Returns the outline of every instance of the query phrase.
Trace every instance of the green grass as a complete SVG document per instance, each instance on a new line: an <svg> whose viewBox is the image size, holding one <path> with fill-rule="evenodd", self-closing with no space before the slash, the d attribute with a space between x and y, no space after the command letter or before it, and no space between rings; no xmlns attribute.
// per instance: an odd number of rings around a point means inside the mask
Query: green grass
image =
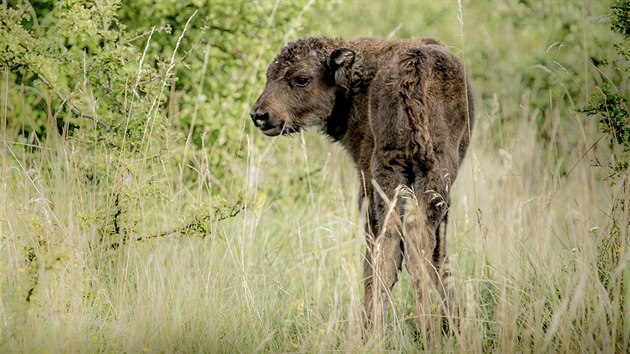
<svg viewBox="0 0 630 354"><path fill-rule="evenodd" d="M91 149L80 139L51 137L33 147L23 145L12 132L2 131L0 157L0 352L20 353L95 352L220 352L419 351L423 344L414 340L411 287L405 271L392 296L385 340L363 339L362 262L365 245L357 209L358 175L340 147L311 131L290 139L264 137L247 122L245 103L242 116L228 117L245 123L242 139L247 144L245 164L236 166L242 179L215 181L208 159L213 147L199 148L185 164L174 164L169 153L181 149L181 140L167 139L161 156L130 161L138 168L120 168L116 153L102 146ZM453 191L448 237L460 326L457 334L435 338L423 348L432 352L626 352L630 349L628 215L616 215L611 208L614 198L630 198L628 191L601 180L606 171L593 165L595 160L606 160L606 148L594 120L575 113L606 74L584 62L584 58L613 52L599 44L614 41L606 26L592 19L607 12L606 7L543 2L541 11L532 13L512 2L464 3L462 24L457 18L459 9L457 1L369 2L348 1L339 5L337 18L319 12L319 27L302 31L349 37L365 35L388 37L429 36L444 39L465 63L477 95L477 121L470 149ZM223 220L211 219L204 235L157 234L181 224L191 209L216 207L240 194L243 207L237 216ZM119 222L133 240L113 249L110 245L121 240L102 239L101 219L113 217L115 201L106 191L117 191L128 208ZM100 185L85 176L92 159L103 159L107 178ZM616 243L608 225L614 216L621 226L621 240ZM6 112L5 90L14 89L4 78L0 112ZM570 30L557 39L563 13ZM250 74L262 81L264 69ZM193 182L183 180L183 169Z"/></svg>

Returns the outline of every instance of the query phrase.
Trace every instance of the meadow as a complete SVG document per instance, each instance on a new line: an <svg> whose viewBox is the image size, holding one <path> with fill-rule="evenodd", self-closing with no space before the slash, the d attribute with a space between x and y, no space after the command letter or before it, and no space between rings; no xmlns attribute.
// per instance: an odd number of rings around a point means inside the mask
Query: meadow
<svg viewBox="0 0 630 354"><path fill-rule="evenodd" d="M344 1L166 1L149 9L140 7L152 2L49 2L2 3L0 88L0 353L376 352L630 352L630 271L628 170L609 167L628 151L610 141L596 117L581 112L607 87L628 97L628 74L614 60L623 37L610 30L610 3L603 1ZM358 175L346 152L313 130L272 140L256 130L247 113L264 86L266 65L288 40L317 35L350 38L366 36L385 38L433 37L441 40L461 59L472 82L477 110L472 142L452 193L447 240L454 280L459 328L453 333L428 340L414 333L412 287L404 270L390 300L387 334L381 341L363 336L362 271L365 240L357 206ZM55 43L52 30L62 39Z"/></svg>

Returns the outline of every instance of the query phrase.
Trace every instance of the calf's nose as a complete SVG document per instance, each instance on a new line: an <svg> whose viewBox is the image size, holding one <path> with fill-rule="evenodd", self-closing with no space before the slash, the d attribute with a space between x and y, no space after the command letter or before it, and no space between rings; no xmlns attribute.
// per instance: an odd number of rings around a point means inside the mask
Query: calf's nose
<svg viewBox="0 0 630 354"><path fill-rule="evenodd" d="M263 123L269 120L269 115L267 112L253 111L249 113L253 121L258 125Z"/></svg>

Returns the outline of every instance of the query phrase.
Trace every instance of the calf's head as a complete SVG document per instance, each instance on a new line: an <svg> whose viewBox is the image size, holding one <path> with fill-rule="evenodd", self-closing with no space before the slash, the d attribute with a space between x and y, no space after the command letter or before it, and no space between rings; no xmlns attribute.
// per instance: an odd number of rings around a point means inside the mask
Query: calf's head
<svg viewBox="0 0 630 354"><path fill-rule="evenodd" d="M339 93L347 92L350 79L350 68L354 62L355 52L347 48L327 48L325 40L308 39L291 43L285 47L270 65L267 74L267 81L264 90L252 108L250 114L254 124L266 135L271 136L294 133L308 127L322 125L332 113L334 105Z"/></svg>

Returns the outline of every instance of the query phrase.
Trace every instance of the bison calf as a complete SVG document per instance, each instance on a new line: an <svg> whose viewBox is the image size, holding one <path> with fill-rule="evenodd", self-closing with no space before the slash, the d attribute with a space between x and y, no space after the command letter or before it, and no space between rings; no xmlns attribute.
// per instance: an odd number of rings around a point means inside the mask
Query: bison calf
<svg viewBox="0 0 630 354"><path fill-rule="evenodd" d="M366 325L380 335L384 327L388 297L401 269L403 257L413 285L416 327L425 333L438 325L431 319L440 317L430 313L429 298L435 292L439 307L445 312L449 307L447 286L445 280L448 275L445 239L450 190L468 146L473 120L473 100L462 65L441 43L431 39L419 39L392 41L369 39L346 40L323 38L308 38L287 44L268 67L266 87L250 111L253 122L265 135L274 136L298 132L307 127L316 126L350 153L359 171L362 184L359 200L366 219L367 248L364 267Z"/></svg>

